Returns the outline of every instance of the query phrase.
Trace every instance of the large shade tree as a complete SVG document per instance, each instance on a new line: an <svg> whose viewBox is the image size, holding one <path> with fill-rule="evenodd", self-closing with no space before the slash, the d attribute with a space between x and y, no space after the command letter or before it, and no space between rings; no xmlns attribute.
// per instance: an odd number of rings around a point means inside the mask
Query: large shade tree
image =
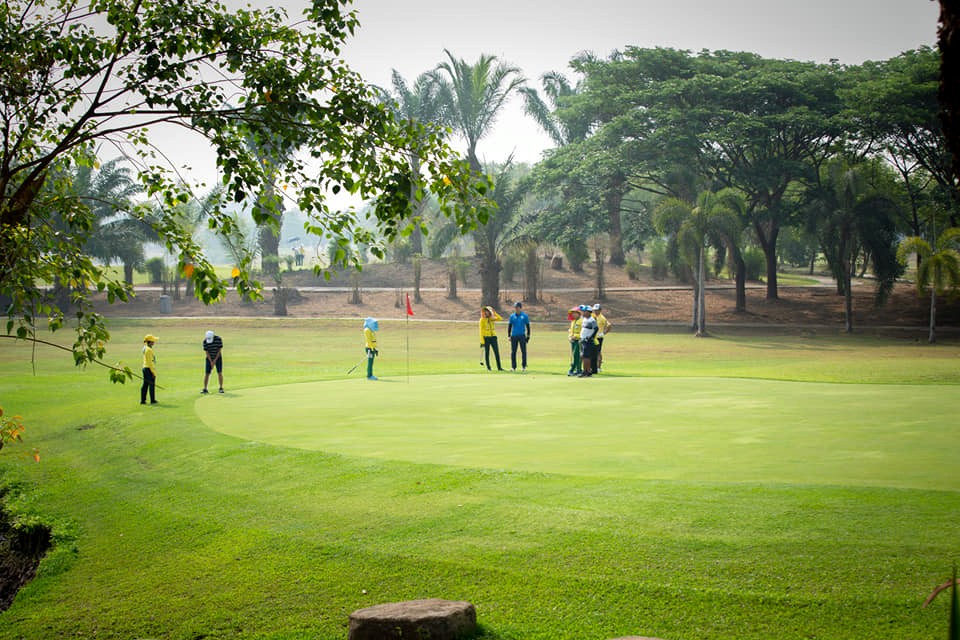
<svg viewBox="0 0 960 640"><path fill-rule="evenodd" d="M841 80L835 66L767 59L751 53L721 51L693 53L683 51L629 47L606 60L588 59L575 61L575 68L585 74L584 89L570 107L593 113L593 138L604 137L603 154L625 176L628 187L688 199L695 198L699 188L691 193L673 192L678 183L674 178L685 171L693 171L698 179L709 187L725 186L739 190L746 198L751 231L767 257L767 298L777 298L777 247L780 230L793 219L796 210L788 194L797 182L812 182L819 164L834 152L844 130L837 91Z"/></svg>
<svg viewBox="0 0 960 640"><path fill-rule="evenodd" d="M939 60L937 53L929 48L919 48L880 62L867 62L846 72L850 79L841 94L846 105L845 109L855 133L854 140L866 147L865 153L882 155L896 168L901 177L911 209L911 231L913 235L926 234L923 224L931 219L923 212L925 202L932 195L938 209L949 217L948 225L955 225L960 214L960 195L952 169L952 160L938 114L939 108L937 99Z"/></svg>
<svg viewBox="0 0 960 640"><path fill-rule="evenodd" d="M100 0L84 5L68 0L9 0L0 7L0 291L8 316L7 333L26 339L34 333L34 318L49 316L52 329L63 325L62 311L46 297L41 285L68 273L94 290L107 290L111 300L126 297L130 290L96 265L86 249L93 214L69 189L62 177L89 163L94 146L108 147L127 157L141 184L162 214L149 223L169 249L179 256L181 271L195 282L197 296L208 302L223 296L230 281L219 278L198 245L165 213L192 196L188 170L175 171L153 145L153 137L175 129L202 141L212 150L226 197L208 216L210 228L225 232L233 224L225 201L254 202L269 184L308 216L307 231L326 238L361 237L379 251L380 240L395 237L406 225L412 181L407 155L411 133L374 96L372 90L339 57L340 46L359 24L345 2L314 0L292 25L283 8L229 9L217 1ZM463 230L470 226L483 199L467 166L435 135L416 137L430 183L423 186L437 194ZM99 315L82 306L73 351L80 364L103 357L108 333ZM344 191L375 202L373 225L364 225L354 209L332 211L326 195ZM289 152L268 168L246 143L250 136L274 140ZM233 282L243 294L255 293L258 286L247 278L247 264L240 264ZM270 206L253 209L258 223L271 224ZM68 224L67 232L55 231L50 221L59 214ZM128 213L147 219L138 208Z"/></svg>

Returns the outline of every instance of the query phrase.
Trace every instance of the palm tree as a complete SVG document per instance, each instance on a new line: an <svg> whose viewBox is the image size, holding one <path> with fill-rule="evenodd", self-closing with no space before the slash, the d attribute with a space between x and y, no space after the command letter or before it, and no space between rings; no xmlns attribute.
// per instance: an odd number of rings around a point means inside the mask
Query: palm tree
<svg viewBox="0 0 960 640"><path fill-rule="evenodd" d="M477 154L477 145L482 138L491 132L497 117L511 95L522 87L525 81L519 68L499 61L496 56L483 54L474 65L454 57L449 50L445 50L448 60L439 64L431 75L438 88L439 96L447 111L451 127L466 140L467 146L466 157L471 170L478 177L482 175L483 168ZM495 252L490 252L491 244L484 241L485 233L482 228L474 233L478 240L476 249L480 264L482 299L484 305L495 305L499 297L499 281L501 266L499 259ZM481 212L481 218L492 219L497 216L496 212Z"/></svg>
<svg viewBox="0 0 960 640"><path fill-rule="evenodd" d="M132 285L134 269L142 265L144 257L143 244L156 236L149 226L141 221L126 214L132 204L132 198L143 190L129 175L129 169L119 165L123 161L118 158L105 163L98 168L90 165L81 165L73 175L73 190L79 202L88 208L93 215L95 228L84 246L89 253L109 265L115 260L124 266L124 281Z"/></svg>
<svg viewBox="0 0 960 640"><path fill-rule="evenodd" d="M499 61L497 57L483 53L473 66L462 59L455 58L450 51L445 49L448 61L440 63L431 74L438 87L440 100L447 110L450 124L455 132L463 136L467 144L467 159L472 170L477 174L482 173L482 166L477 155L477 145L481 139L490 133L501 110L513 93L523 87L525 80L519 68Z"/></svg>
<svg viewBox="0 0 960 640"><path fill-rule="evenodd" d="M867 179L868 165L851 166L839 159L830 163L823 170L819 187L813 190L808 197L811 218L817 229L824 254L845 298L845 326L847 334L853 332L852 279L859 255L870 262L876 281L876 305L885 301L902 269L897 257L897 220L899 216L899 207L892 199L872 188Z"/></svg>
<svg viewBox="0 0 960 640"><path fill-rule="evenodd" d="M719 195L711 191L702 191L694 204L674 197L664 199L656 206L654 214L654 225L660 233L674 234L686 262L694 271L694 296L692 328L698 337L706 336L705 286L706 282L706 255L711 237L724 234L724 229L729 229L731 224L730 220L736 217L736 213L728 204L730 198L729 194Z"/></svg>
<svg viewBox="0 0 960 640"><path fill-rule="evenodd" d="M519 178L509 159L495 177L493 191L490 197L496 206L484 225L479 227L473 233L475 249L481 257L480 271L483 278L484 269L495 270L497 278L489 290L485 281L482 291L481 306L496 306L499 299L499 274L502 267L501 255L512 246L528 246L531 238L521 232L528 221L521 216L521 207L529 190L529 182ZM488 261L486 266L482 261L485 257Z"/></svg>
<svg viewBox="0 0 960 640"><path fill-rule="evenodd" d="M898 247L897 257L904 266L912 254L916 254L919 259L916 277L918 291L922 294L929 290L930 302L929 327L928 342L932 344L935 340L936 312L936 302L937 296L960 287L960 228L953 227L945 230L936 240L933 246L921 237L910 237L903 240Z"/></svg>
<svg viewBox="0 0 960 640"><path fill-rule="evenodd" d="M524 97L525 113L534 119L558 147L585 139L590 131L590 121L567 115L560 111L566 101L579 93L582 88L578 85L572 85L564 75L558 72L547 72L540 77L546 102L534 87L519 88Z"/></svg>
<svg viewBox="0 0 960 640"><path fill-rule="evenodd" d="M444 126L447 122L446 104L440 97L440 86L431 73L420 74L411 88L398 71L393 70L391 80L392 92L377 88L382 102L390 107L398 118L413 124L428 126ZM423 254L423 236L421 228L421 218L430 202L428 198L418 197L416 185L421 175L421 159L420 150L415 144L408 151L408 160L412 179L409 197L411 216L414 225L411 235L411 249L413 254Z"/></svg>
<svg viewBox="0 0 960 640"><path fill-rule="evenodd" d="M735 294L736 298L735 311L741 313L746 312L746 265L743 249L743 240L744 232L748 224L748 217L746 200L742 193L734 189L726 188L716 192L716 198L724 206L717 210L714 225L714 233L726 249L733 268L735 280Z"/></svg>

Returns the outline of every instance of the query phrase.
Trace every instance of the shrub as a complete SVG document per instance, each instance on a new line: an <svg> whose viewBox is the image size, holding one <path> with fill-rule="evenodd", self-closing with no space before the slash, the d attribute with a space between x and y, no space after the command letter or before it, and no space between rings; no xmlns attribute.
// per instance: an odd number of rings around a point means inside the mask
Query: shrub
<svg viewBox="0 0 960 640"><path fill-rule="evenodd" d="M503 282L514 283L516 275L523 267L524 263L524 256L522 250L512 249L503 256L502 262L501 277Z"/></svg>
<svg viewBox="0 0 960 640"><path fill-rule="evenodd" d="M150 279L150 284L162 284L165 268L163 259L159 257L155 257L146 261L145 266Z"/></svg>
<svg viewBox="0 0 960 640"><path fill-rule="evenodd" d="M666 278L669 272L669 262L667 254L667 249L665 243L661 240L653 243L650 248L650 258L652 274L655 279L662 280Z"/></svg>
<svg viewBox="0 0 960 640"><path fill-rule="evenodd" d="M747 280L759 280L766 274L766 259L764 253L760 250L756 248L749 248L743 252L743 255Z"/></svg>
<svg viewBox="0 0 960 640"><path fill-rule="evenodd" d="M632 281L639 280L642 268L639 262L631 259L632 260L628 260L625 266L625 271L628 277Z"/></svg>

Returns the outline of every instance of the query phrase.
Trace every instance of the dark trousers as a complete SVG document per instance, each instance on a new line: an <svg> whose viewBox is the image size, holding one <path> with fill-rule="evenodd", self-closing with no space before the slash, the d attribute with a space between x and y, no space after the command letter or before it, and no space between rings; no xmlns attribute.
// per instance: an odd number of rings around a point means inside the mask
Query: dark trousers
<svg viewBox="0 0 960 640"><path fill-rule="evenodd" d="M141 404L145 404L148 391L149 393L151 404L156 402L155 394L156 378L151 369L147 368L142 368L143 381L140 392L141 400Z"/></svg>
<svg viewBox="0 0 960 640"><path fill-rule="evenodd" d="M527 337L525 336L511 336L511 365L513 369L517 369L517 358L516 358L518 346L519 346L522 356L522 367L525 369L527 365Z"/></svg>
<svg viewBox="0 0 960 640"><path fill-rule="evenodd" d="M491 369L490 360L490 350L492 349L495 356L496 365L498 370L502 369L499 351L498 341L496 336L486 336L484 339L484 353L486 366L489 371Z"/></svg>

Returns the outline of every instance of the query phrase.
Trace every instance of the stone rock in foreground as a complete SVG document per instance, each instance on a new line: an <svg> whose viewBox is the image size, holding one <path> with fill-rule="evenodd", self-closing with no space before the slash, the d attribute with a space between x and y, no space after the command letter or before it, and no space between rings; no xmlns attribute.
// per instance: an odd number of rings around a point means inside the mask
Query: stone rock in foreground
<svg viewBox="0 0 960 640"><path fill-rule="evenodd" d="M472 637L476 632L476 612L474 606L468 602L437 599L420 600L382 604L358 610L350 614L348 640L456 640Z"/></svg>

